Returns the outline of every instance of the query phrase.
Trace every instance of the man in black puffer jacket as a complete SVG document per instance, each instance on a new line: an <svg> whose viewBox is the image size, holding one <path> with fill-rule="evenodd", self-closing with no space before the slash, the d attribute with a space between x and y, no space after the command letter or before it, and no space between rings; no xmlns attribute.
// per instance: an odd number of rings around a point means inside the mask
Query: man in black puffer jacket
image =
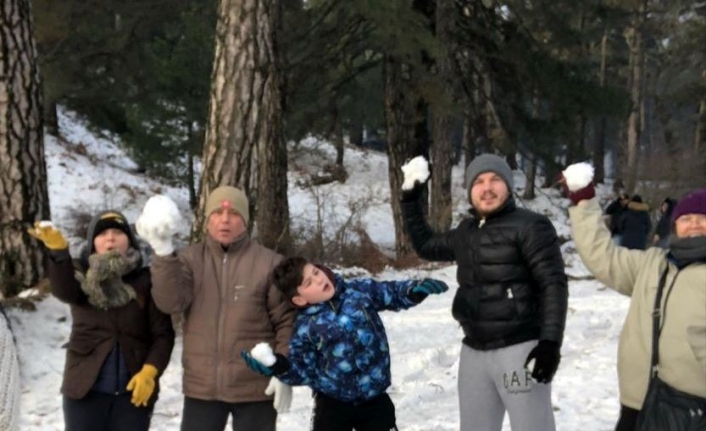
<svg viewBox="0 0 706 431"><path fill-rule="evenodd" d="M424 185L417 182L412 189L403 193L402 208L407 231L419 256L430 261L456 261L459 286L453 304L453 316L460 324L464 332L459 371L460 431L480 431L500 429L507 409L513 431L555 430L550 383L559 364L568 300L567 279L555 228L546 216L516 207L512 194L512 172L506 162L498 156L487 154L476 158L467 168L466 177L472 217L461 222L456 228L444 233L434 233L425 220L420 198Z"/></svg>

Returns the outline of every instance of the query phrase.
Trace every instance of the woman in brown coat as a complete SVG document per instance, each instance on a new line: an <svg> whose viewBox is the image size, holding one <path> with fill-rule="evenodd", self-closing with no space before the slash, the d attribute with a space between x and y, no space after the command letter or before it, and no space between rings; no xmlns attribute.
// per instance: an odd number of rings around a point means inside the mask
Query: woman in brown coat
<svg viewBox="0 0 706 431"><path fill-rule="evenodd" d="M72 261L66 241L60 232L49 223L36 223L30 234L42 241L49 251L49 275L52 293L60 300L70 304L73 324L68 344L62 389L65 431L123 430L137 431L148 430L151 416L158 390L157 380L168 364L174 342L174 333L169 315L164 314L156 308L151 296L151 278L149 268L142 266L142 258L133 233L124 216L117 211L104 211L94 216L89 225L86 246L79 259Z"/></svg>

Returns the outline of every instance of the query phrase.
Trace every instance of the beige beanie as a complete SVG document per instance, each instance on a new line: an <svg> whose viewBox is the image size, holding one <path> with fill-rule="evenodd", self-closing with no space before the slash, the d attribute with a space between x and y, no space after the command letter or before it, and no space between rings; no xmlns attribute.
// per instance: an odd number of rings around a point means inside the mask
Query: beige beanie
<svg viewBox="0 0 706 431"><path fill-rule="evenodd" d="M242 217L245 224L247 226L249 222L249 205L248 200L243 191L237 188L230 186L220 186L211 192L206 202L205 208L206 222L212 213L217 210L224 207L229 207L235 210Z"/></svg>

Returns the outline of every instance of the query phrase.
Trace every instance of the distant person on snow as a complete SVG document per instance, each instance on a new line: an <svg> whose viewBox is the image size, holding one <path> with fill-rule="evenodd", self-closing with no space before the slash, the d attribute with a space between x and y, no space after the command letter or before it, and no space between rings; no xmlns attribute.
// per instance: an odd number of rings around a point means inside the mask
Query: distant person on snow
<svg viewBox="0 0 706 431"><path fill-rule="evenodd" d="M641 196L634 195L622 213L618 222L620 231L622 238L620 245L626 248L631 249L644 250L647 245L647 241L652 225L649 213L649 206L643 202Z"/></svg>
<svg viewBox="0 0 706 431"><path fill-rule="evenodd" d="M671 220L672 233L667 250L654 247L645 250L632 250L617 246L610 240L610 234L601 221L601 211L595 196L592 166L585 164L575 164L564 170L566 195L573 204L569 211L574 242L585 265L600 282L623 294L631 297L629 310L621 332L618 351L618 372L621 409L616 431L679 431L706 430L706 189L701 189L687 196L675 206Z"/></svg>
<svg viewBox="0 0 706 431"><path fill-rule="evenodd" d="M97 430L136 431L148 430L158 391L158 378L167 367L174 343L174 334L170 317L158 310L152 298L150 269L142 266L142 258L134 235L125 217L117 211L104 211L95 215L89 223L86 246L77 260L72 262L67 243L60 231L48 222L37 222L28 232L43 243L49 252L48 274L53 295L70 305L72 320L71 334L68 342L63 383L61 388L66 431L93 431Z"/></svg>
<svg viewBox="0 0 706 431"><path fill-rule="evenodd" d="M371 279L345 280L324 267L315 265L300 257L291 257L281 262L273 271L274 284L299 310L294 326L294 334L290 342L288 358L280 354L273 357L268 346L263 354L243 352L244 359L252 369L266 376L275 375L282 381L291 385L307 385L314 391L314 406L311 424L312 431L397 431L394 405L386 392L391 383L389 345L379 311L408 309L420 303L430 294L441 294L449 288L439 280L427 279L419 281L391 281L379 282Z"/></svg>
<svg viewBox="0 0 706 431"><path fill-rule="evenodd" d="M402 208L407 232L419 257L434 261L454 261L458 264L457 277L459 285L452 307L453 316L460 324L465 335L461 352L458 381L461 431L500 429L507 409L513 431L550 431L556 429L551 401L551 382L558 367L568 304L567 278L555 228L546 216L516 207L512 194L513 183L512 172L506 161L495 155L485 154L475 158L466 170L466 192L472 207L471 216L450 231L439 233L432 230L425 220L420 197L428 176L427 162L419 157L402 167L405 178L402 196Z"/></svg>
<svg viewBox="0 0 706 431"><path fill-rule="evenodd" d="M157 306L166 313L184 313L183 382L184 402L181 431L223 431L230 415L233 419L233 429L237 431L275 431L277 414L288 411L293 389L276 378L268 379L249 370L240 355L241 350L250 349L259 341L271 342L280 354L287 354L294 316L294 310L270 281L269 274L282 257L254 241L248 235L249 212L248 199L242 191L234 187L222 186L212 191L206 200L204 229L207 234L205 239L175 253L173 243L180 216L176 205L168 197L160 195L150 198L136 224L137 231L152 247L155 255L152 264L153 292Z"/></svg>
<svg viewBox="0 0 706 431"><path fill-rule="evenodd" d="M621 192L618 197L609 204L605 209L605 213L609 218L609 222L611 235L614 241L617 245L621 245L622 241L622 235L620 222L623 214L626 210L630 201L630 197L627 193Z"/></svg>
<svg viewBox="0 0 706 431"><path fill-rule="evenodd" d="M677 201L668 197L663 200L660 206L660 218L657 224L653 238L652 243L657 246L665 249L668 248L668 240L672 230L671 216Z"/></svg>
<svg viewBox="0 0 706 431"><path fill-rule="evenodd" d="M10 321L0 303L0 430L5 431L19 431L19 425L20 383L20 377L17 353L14 338L10 326Z"/></svg>

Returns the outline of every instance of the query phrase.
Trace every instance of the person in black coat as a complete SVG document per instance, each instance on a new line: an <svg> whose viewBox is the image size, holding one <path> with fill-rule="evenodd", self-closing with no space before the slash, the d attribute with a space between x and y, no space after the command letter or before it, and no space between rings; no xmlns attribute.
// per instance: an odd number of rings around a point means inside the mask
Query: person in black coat
<svg viewBox="0 0 706 431"><path fill-rule="evenodd" d="M551 381L558 367L568 304L567 278L555 228L546 216L516 207L512 194L513 180L511 171L504 159L486 153L474 159L467 169L467 194L472 205L471 216L454 229L440 233L434 232L426 222L420 196L425 185L418 183L402 195L402 210L407 231L419 256L430 261L456 261L458 287L452 307L453 316L459 322L464 334L458 378L461 431L476 429L501 429L505 410L509 415L512 429L555 430L551 400ZM411 178L408 164L402 171Z"/></svg>
<svg viewBox="0 0 706 431"><path fill-rule="evenodd" d="M620 231L622 235L621 245L629 249L645 250L648 236L651 229L651 220L649 214L649 206L643 202L639 195L634 195L626 209L621 216L619 221Z"/></svg>
<svg viewBox="0 0 706 431"><path fill-rule="evenodd" d="M625 193L621 193L618 198L611 202L605 209L605 214L610 217L609 227L611 234L611 236L617 245L621 245L622 239L622 235L620 223L622 216L627 209L628 204L630 201L630 197Z"/></svg>
<svg viewBox="0 0 706 431"><path fill-rule="evenodd" d="M668 197L660 204L660 212L661 216L658 222L653 239L652 243L657 246L663 248L668 248L668 238L672 231L671 218L673 210L676 205L677 201Z"/></svg>

